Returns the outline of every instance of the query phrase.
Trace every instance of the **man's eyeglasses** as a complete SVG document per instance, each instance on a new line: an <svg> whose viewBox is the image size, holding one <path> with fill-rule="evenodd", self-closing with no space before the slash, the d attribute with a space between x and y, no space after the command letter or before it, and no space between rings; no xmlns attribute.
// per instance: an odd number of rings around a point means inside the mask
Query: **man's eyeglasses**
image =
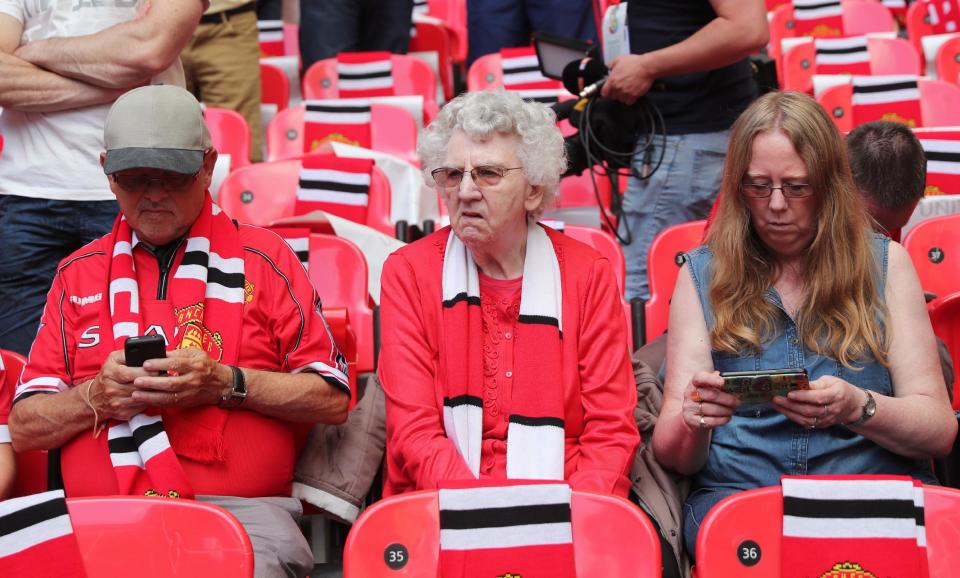
<svg viewBox="0 0 960 578"><path fill-rule="evenodd" d="M523 167L516 167L508 168L493 166L476 166L469 173L474 183L480 186L494 186L498 184L509 171L518 170L522 170ZM461 169L442 167L432 171L431 175L438 186L444 188L455 188L459 186L463 179L465 172Z"/></svg>
<svg viewBox="0 0 960 578"><path fill-rule="evenodd" d="M143 175L128 175L117 173L112 175L113 181L125 191L137 193L146 191L152 182L158 182L163 189L168 192L180 192L188 189L199 174L187 174L167 173L159 177L154 177Z"/></svg>
<svg viewBox="0 0 960 578"><path fill-rule="evenodd" d="M773 190L779 189L786 198L801 198L809 196L814 193L811 185L799 183L784 183L780 186L775 186L770 183L741 183L740 188L743 195L750 198L766 198L772 195Z"/></svg>

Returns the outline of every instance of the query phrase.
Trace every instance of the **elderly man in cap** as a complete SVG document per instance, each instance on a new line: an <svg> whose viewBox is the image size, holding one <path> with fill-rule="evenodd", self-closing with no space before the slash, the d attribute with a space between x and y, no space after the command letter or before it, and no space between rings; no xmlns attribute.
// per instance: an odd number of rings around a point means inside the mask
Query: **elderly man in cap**
<svg viewBox="0 0 960 578"><path fill-rule="evenodd" d="M120 96L107 115L102 163L121 210L111 232L67 257L59 265L27 367L21 379L9 421L15 450L58 449L66 496L128 494L203 499L230 509L245 526L253 542L258 576L302 576L313 568L312 554L295 521L300 514L299 502L289 497L296 451L312 424L344 422L350 395L345 364L321 316L319 300L295 254L274 233L234 222L214 204L207 190L216 158L197 100L182 88L148 85ZM140 335L159 335L166 341L166 356L135 367L125 362L125 339Z"/></svg>

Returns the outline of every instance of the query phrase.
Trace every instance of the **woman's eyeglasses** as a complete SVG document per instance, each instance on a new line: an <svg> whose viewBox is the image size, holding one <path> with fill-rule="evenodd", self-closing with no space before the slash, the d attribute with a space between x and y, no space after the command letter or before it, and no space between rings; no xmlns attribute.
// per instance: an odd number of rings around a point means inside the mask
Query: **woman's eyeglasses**
<svg viewBox="0 0 960 578"><path fill-rule="evenodd" d="M125 191L136 193L142 192L147 190L152 182L157 181L163 189L168 192L180 192L186 190L192 183L197 178L198 174L184 174L168 173L158 177L154 177L143 175L126 175L117 173L112 176L113 180Z"/></svg>
<svg viewBox="0 0 960 578"><path fill-rule="evenodd" d="M780 186L775 186L770 183L741 183L740 188L743 195L750 198L766 198L772 195L773 190L779 189L786 198L801 198L809 196L813 193L813 189L810 184L792 183L785 183Z"/></svg>
<svg viewBox="0 0 960 578"><path fill-rule="evenodd" d="M474 183L479 186L494 186L498 184L509 171L518 170L522 170L522 167L516 167L508 168L493 166L476 166L469 173ZM430 173L438 187L445 188L455 188L459 186L463 179L465 172L461 169L442 167L434 170Z"/></svg>

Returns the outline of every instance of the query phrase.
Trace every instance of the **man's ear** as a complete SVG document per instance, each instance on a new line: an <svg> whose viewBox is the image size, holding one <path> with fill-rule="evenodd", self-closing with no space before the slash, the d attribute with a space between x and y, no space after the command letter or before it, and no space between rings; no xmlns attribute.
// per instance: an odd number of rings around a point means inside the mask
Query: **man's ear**
<svg viewBox="0 0 960 578"><path fill-rule="evenodd" d="M205 188L209 188L212 181L212 177L218 154L216 149L210 148L204 155L200 178L201 178L204 184Z"/></svg>
<svg viewBox="0 0 960 578"><path fill-rule="evenodd" d="M103 167L105 163L105 155L106 155L105 151L101 151L99 157L99 162L101 167Z"/></svg>

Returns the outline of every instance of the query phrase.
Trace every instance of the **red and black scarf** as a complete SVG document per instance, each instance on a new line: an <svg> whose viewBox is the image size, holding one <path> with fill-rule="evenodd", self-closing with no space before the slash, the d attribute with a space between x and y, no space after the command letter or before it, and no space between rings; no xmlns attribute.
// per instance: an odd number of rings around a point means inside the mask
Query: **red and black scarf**
<svg viewBox="0 0 960 578"><path fill-rule="evenodd" d="M537 223L529 223L518 322L516 333L513 399L507 434L507 477L513 479L539 479L562 480L564 476L564 417L562 374L562 305L563 293L560 263L554 246L545 230ZM441 348L441 369L446 387L443 418L446 434L454 443L472 473L479 476L482 427L483 345L478 269L468 249L451 230L445 249L442 272L442 299L444 335Z"/></svg>
<svg viewBox="0 0 960 578"><path fill-rule="evenodd" d="M223 462L223 429L229 414L220 408L209 406L184 410L146 411L125 422L108 421L106 436L79 435L63 449L63 470L65 486L69 494L139 494L193 497L193 491L178 460L178 455L204 463ZM236 365L239 355L244 299L244 269L242 248L236 226L212 201L208 193L200 214L188 233L185 252L178 267L172 271L168 293L176 323L175 337L168 344L168 349L200 348L220 363ZM137 239L122 214L115 223L111 236L113 240L106 295L100 314L103 334L100 350L104 360L111 351L124 348L126 338L143 334L144 328L162 321L149 319L146 311L141 311L139 285L132 252ZM111 465L114 476L107 473Z"/></svg>
<svg viewBox="0 0 960 578"><path fill-rule="evenodd" d="M11 577L54 576L61 578L82 578L86 576L76 537L70 520L63 490L56 490L7 500L0 502L0 576Z"/></svg>

